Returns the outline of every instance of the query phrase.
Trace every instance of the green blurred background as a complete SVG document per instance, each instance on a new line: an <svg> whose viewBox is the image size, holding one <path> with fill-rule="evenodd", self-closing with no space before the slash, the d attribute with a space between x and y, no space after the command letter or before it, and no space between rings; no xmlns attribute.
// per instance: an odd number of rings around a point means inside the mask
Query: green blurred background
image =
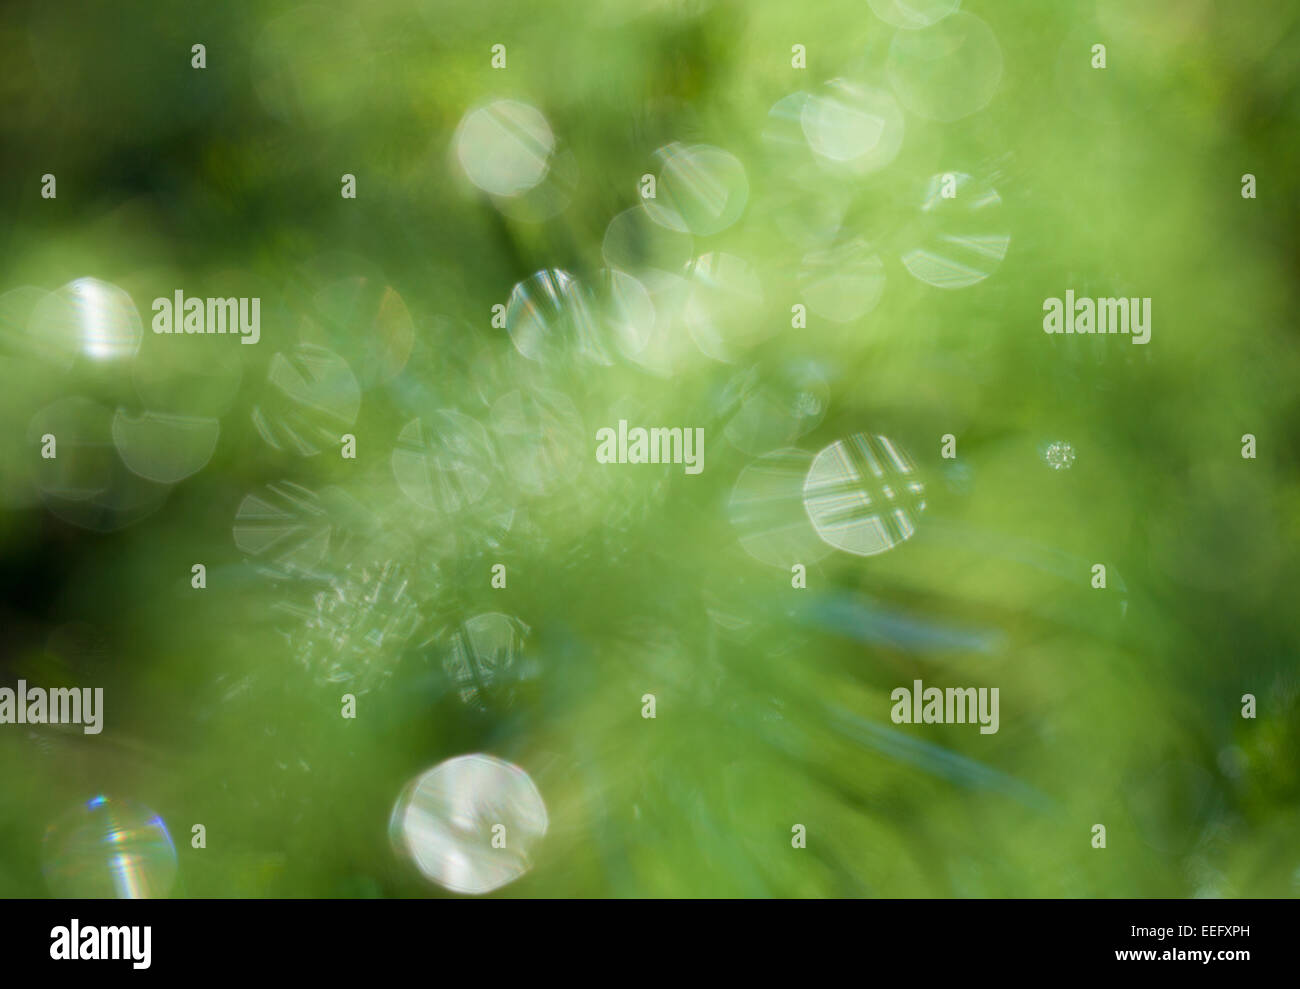
<svg viewBox="0 0 1300 989"><path fill-rule="evenodd" d="M1300 514L1296 306L1300 13L1292 3L963 2L992 32L998 53L888 23L885 2L375 3L11 3L0 18L0 342L4 684L104 686L105 730L0 725L0 896L47 896L51 868L85 891L109 853L93 833L47 839L47 829L99 793L156 811L177 845L172 896L424 896L444 893L394 849L388 819L407 781L455 754L489 753L524 769L545 801L550 826L506 896L1295 896L1300 890L1300 699L1295 612ZM859 431L886 435L910 452L927 495L913 538L870 558L811 544L807 590L750 550L777 539L733 512L737 478L763 452L796 446L809 453ZM629 241L656 281L656 358L590 360L568 296L557 310L532 275L561 269L590 290L593 333L610 327L610 221L638 205L643 173L691 194L689 170L662 177L671 145L724 148L744 168L734 224L663 245L663 256L712 257L718 283L659 267L654 238ZM899 97L901 145L870 168L840 167L780 138L775 105L793 94L866 91ZM995 208L957 216L953 230L1006 238L1005 257L964 288L927 283L900 259L945 239L923 206L930 177L951 171L998 191ZM492 197L466 179L465 158L510 169L509 149L457 141L467 113L502 98L537 108L554 137L536 194ZM72 310L59 287L91 277L127 292L144 327L137 353L101 361L62 347L46 322ZM261 343L152 334L150 301L185 294L261 298ZM1045 336L1041 303L1065 293L1152 297L1153 339ZM999 687L1001 730L890 724L890 690L912 684ZM705 468L597 465L594 434L618 422L705 428ZM116 453L156 466L195 437L112 432L147 412L220 422L212 459L176 484L144 482ZM467 688L448 663L472 616L498 613L516 632ZM447 486L413 501L392 450L415 419ZM876 139L853 105L830 96L792 127L850 143ZM512 347L512 331L532 317L556 345L543 363ZM46 420L70 430L57 477L37 453ZM792 330L790 308L821 286L829 300ZM1069 443L1077 459L1059 471L1042 459L1049 443ZM775 395L776 416L744 419L752 396ZM357 437L356 460L338 456L343 432ZM939 457L944 433L957 436L957 461ZM1257 176L1258 199L1241 198L1242 174ZM1108 565L1107 589L1089 586L1096 562ZM190 587L192 564L207 566L207 589ZM509 330L491 324L515 291ZM1105 70L1089 66L1094 43L1108 46ZM357 199L340 197L342 174L356 175ZM508 568L507 588L489 586L493 563ZM1258 459L1241 458L1244 433L1257 436ZM657 718L641 718L642 694L656 694ZM206 825L207 848L190 847L192 824ZM156 847L138 866L168 872ZM299 374L306 396L274 386Z"/></svg>

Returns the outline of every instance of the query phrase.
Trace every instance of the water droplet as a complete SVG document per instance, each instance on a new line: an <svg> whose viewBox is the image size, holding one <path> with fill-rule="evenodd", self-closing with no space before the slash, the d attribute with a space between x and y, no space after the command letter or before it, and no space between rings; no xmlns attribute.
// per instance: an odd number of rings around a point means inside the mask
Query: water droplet
<svg viewBox="0 0 1300 989"><path fill-rule="evenodd" d="M542 271L515 285L509 299L506 315L506 328L516 349L527 359L541 363L557 363L576 357L606 366L613 361L598 337L587 292L571 274L557 268Z"/></svg>
<svg viewBox="0 0 1300 989"><path fill-rule="evenodd" d="M329 549L332 525L325 509L316 493L292 482L282 481L267 486L261 493L247 495L238 508L232 532L236 545L241 551L256 559L260 568L277 578L320 576L319 568Z"/></svg>
<svg viewBox="0 0 1300 989"><path fill-rule="evenodd" d="M945 175L937 174L930 179L922 195L918 217L902 237L910 247L901 254L901 262L914 277L935 287L953 289L971 286L990 276L1005 258L1012 237L1006 231L999 193L989 185L962 173L951 173L956 194L954 198L944 198Z"/></svg>
<svg viewBox="0 0 1300 989"><path fill-rule="evenodd" d="M690 234L655 222L644 205L638 205L616 215L607 226L602 245L602 255L609 268L635 272L645 268L654 268L669 272L680 272L694 255L694 241Z"/></svg>
<svg viewBox="0 0 1300 989"><path fill-rule="evenodd" d="M654 315L653 329L641 349L624 355L651 373L667 377L698 360L699 351L684 321L684 313L691 294L692 282L681 275L651 268L639 272L638 280L645 289ZM649 311L642 307L639 311L642 317Z"/></svg>
<svg viewBox="0 0 1300 989"><path fill-rule="evenodd" d="M801 127L811 149L823 163L846 169L860 175L876 171L891 163L901 149L904 135L904 118L895 98L886 91L842 79L829 81L819 92L809 96L801 107Z"/></svg>
<svg viewBox="0 0 1300 989"><path fill-rule="evenodd" d="M91 278L80 278L45 296L36 304L29 318L28 328L38 351L49 359L66 367L79 354L96 362L120 361L134 356L140 345L142 326L138 311L127 293L113 285Z"/></svg>
<svg viewBox="0 0 1300 989"><path fill-rule="evenodd" d="M447 760L415 779L400 795L393 812L389 831L400 851L409 856L423 875L444 888L460 893L479 894L489 893L519 878L531 868L531 852L549 828L546 808L540 793L525 770L490 755L473 754ZM493 827L503 825L505 847L493 847Z"/></svg>
<svg viewBox="0 0 1300 989"><path fill-rule="evenodd" d="M1075 462L1076 456L1074 449L1068 442L1056 441L1047 445L1042 454L1044 461L1054 470L1068 470Z"/></svg>
<svg viewBox="0 0 1300 989"><path fill-rule="evenodd" d="M166 897L170 891L177 873L177 858L173 843L161 818L140 804L99 795L70 812L46 831L43 849L43 871L52 895L62 898L124 899Z"/></svg>
<svg viewBox="0 0 1300 989"><path fill-rule="evenodd" d="M643 352L653 336L657 319L654 303L647 288L642 282L626 272L611 268L601 271L601 297L599 317L621 354L632 359Z"/></svg>
<svg viewBox="0 0 1300 989"><path fill-rule="evenodd" d="M470 111L461 120L453 140L457 157L466 176L475 186L495 196L511 197L525 192L546 178L555 146L555 137L544 115L533 106L514 100L499 100Z"/></svg>
<svg viewBox="0 0 1300 989"><path fill-rule="evenodd" d="M207 464L215 451L220 431L219 420L147 412L133 418L119 408L112 419L112 435L115 446L125 465L139 476L158 483L173 484L197 472Z"/></svg>
<svg viewBox="0 0 1300 989"><path fill-rule="evenodd" d="M512 701L514 684L526 670L522 670L521 653L524 640L530 630L527 625L515 618L499 613L485 613L470 618L452 632L443 660L443 668L462 702L483 711L490 706L506 706Z"/></svg>
<svg viewBox="0 0 1300 989"><path fill-rule="evenodd" d="M304 456L316 455L323 449L338 449L341 435L356 421L361 405L361 388L347 362L332 351L310 344L299 344L290 354L276 353L271 359L264 396L252 412L252 421L259 434L275 449L292 451Z"/></svg>
<svg viewBox="0 0 1300 989"><path fill-rule="evenodd" d="M672 230L703 236L715 235L733 225L742 214L748 201L749 187L744 167L735 156L719 148L701 144L691 145L675 143L659 148L656 154L663 163L656 187L656 198L643 202L647 213L654 221Z"/></svg>
<svg viewBox="0 0 1300 989"><path fill-rule="evenodd" d="M40 459L35 472L35 481L51 513L75 525L100 532L114 531L141 520L157 509L165 499L170 486L155 483L128 469L115 448L112 433L113 414L105 407L81 397L69 397L54 403L37 413L28 426L28 438L34 448L40 444L42 436L48 433L56 436L57 456L52 459Z"/></svg>
<svg viewBox="0 0 1300 989"><path fill-rule="evenodd" d="M482 498L490 486L495 464L486 429L476 420L452 410L438 410L428 416L409 421L400 432L391 457L392 467L399 487L411 501L425 509L444 512L457 512Z"/></svg>
<svg viewBox="0 0 1300 989"><path fill-rule="evenodd" d="M585 461L587 442L580 415L568 397L558 392L535 389L526 392L515 390L503 396L492 407L490 421L506 470L524 492L535 495L545 494L558 485L571 484Z"/></svg>
<svg viewBox="0 0 1300 989"><path fill-rule="evenodd" d="M796 361L777 368L775 372L761 375L748 371L731 383L730 397L740 405L727 424L724 435L734 447L752 455L758 455L790 445L817 426L823 418L829 401L826 375L820 366L810 361Z"/></svg>
<svg viewBox="0 0 1300 989"><path fill-rule="evenodd" d="M886 64L886 71L890 84L899 100L909 111L929 120L951 122L977 112L991 101L999 86L1003 70L1003 59L999 43L991 28L982 19L960 10L920 30L899 30L892 39Z"/></svg>
<svg viewBox="0 0 1300 989"><path fill-rule="evenodd" d="M833 547L859 555L876 555L890 549L914 535L917 517L925 509L924 489L909 454L887 437L858 433L823 448L814 459L804 483L803 496L808 516L822 539Z"/></svg>
<svg viewBox="0 0 1300 989"><path fill-rule="evenodd" d="M731 361L742 351L774 333L776 324L763 318L762 308L763 300L762 282L757 271L747 261L730 254L716 252L701 256L692 267L690 275L690 293L686 302L684 318L692 337L701 351L715 360Z"/></svg>
<svg viewBox="0 0 1300 989"><path fill-rule="evenodd" d="M803 492L804 482L813 461L812 453L795 449L784 449L765 454L742 470L728 503L728 519L737 531L742 548L757 561L789 570L795 563L809 564L824 558L831 549L819 539L804 508Z"/></svg>

